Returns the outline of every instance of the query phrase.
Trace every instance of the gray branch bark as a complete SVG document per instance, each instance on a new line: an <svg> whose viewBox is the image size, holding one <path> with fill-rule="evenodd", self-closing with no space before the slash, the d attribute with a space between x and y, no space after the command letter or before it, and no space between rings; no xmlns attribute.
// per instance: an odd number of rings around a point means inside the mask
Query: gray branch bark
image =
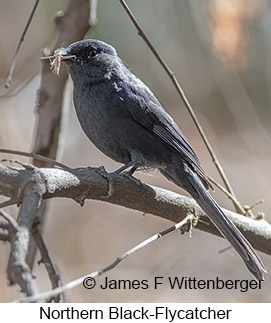
<svg viewBox="0 0 271 323"><path fill-rule="evenodd" d="M39 291L32 277L32 274L30 269L26 262L31 234L31 230L43 196L46 191L46 186L41 174L37 168L33 167L29 167L28 169L31 173L27 180L24 182L23 186L19 186L21 191L20 198L22 204L17 221L18 227L16 233L12 234L11 245L11 251L8 268L8 274L11 284L17 283L28 296L35 296Z"/></svg>
<svg viewBox="0 0 271 323"><path fill-rule="evenodd" d="M51 73L49 61L43 59L42 64L40 88L37 92L37 105L36 110L38 114L37 124L33 152L51 158L56 159L59 148L59 140L61 128L61 122L63 115L62 107L64 90L68 76L67 68L62 65L59 77ZM83 39L88 30L96 24L96 14L97 0L69 0L65 9L57 13L54 19L55 27L57 31L56 39L51 54L58 48L62 46L66 46L78 40ZM31 240L27 262L32 269L36 250L36 244ZM46 212L46 203L44 202L39 209L39 218L41 230L43 224ZM33 159L33 164L37 166L49 166L45 161Z"/></svg>
<svg viewBox="0 0 271 323"><path fill-rule="evenodd" d="M3 195L12 199L18 203L22 203L23 199L20 193L23 189L28 181L33 175L33 173L38 171L44 182L45 190L42 196L43 199L48 199L56 197L63 197L70 198L83 205L86 198L89 199L99 200L137 210L141 212L155 215L167 219L176 223L181 221L189 213L194 213L201 218L196 228L212 234L220 236L218 230L210 223L209 219L198 206L193 199L177 194L167 190L145 184L139 185L130 179L120 175L116 180L114 184L115 192L110 198L104 198L108 191L108 181L98 173L96 168L72 169L42 168L29 169L10 167L0 164L0 193ZM248 239L255 248L267 254L271 255L271 226L264 220L254 220L224 209L225 212Z"/></svg>

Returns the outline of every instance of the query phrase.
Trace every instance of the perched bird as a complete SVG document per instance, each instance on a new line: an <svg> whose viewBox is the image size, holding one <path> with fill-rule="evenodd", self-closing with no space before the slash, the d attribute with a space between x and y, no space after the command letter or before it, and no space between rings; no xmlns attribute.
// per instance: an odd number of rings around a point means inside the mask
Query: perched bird
<svg viewBox="0 0 271 323"><path fill-rule="evenodd" d="M151 168L157 168L166 178L187 191L196 201L222 234L239 254L252 274L260 281L264 279L265 267L253 248L247 240L232 222L224 213L208 191L210 184L206 175L195 152L182 132L170 115L166 112L150 89L124 65L113 47L104 42L97 40L88 39L73 43L67 47L59 49L57 53L57 62L65 61L68 65L74 88L73 96L76 112L82 128L87 136L99 150L112 159L124 165L112 174L118 174L131 167L128 174L132 175L138 167Z"/></svg>

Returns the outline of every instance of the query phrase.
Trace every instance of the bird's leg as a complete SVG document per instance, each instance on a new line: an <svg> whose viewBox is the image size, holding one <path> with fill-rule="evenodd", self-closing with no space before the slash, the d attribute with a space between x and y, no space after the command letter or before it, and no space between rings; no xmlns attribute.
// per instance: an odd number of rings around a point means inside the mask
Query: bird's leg
<svg viewBox="0 0 271 323"><path fill-rule="evenodd" d="M142 184L140 180L133 177L132 175L136 170L138 167L138 165L142 163L142 159L138 159L136 160L132 160L126 164L122 166L113 172L109 173L107 172L103 166L98 167L96 171L99 174L103 177L107 179L109 184L108 193L106 196L101 196L104 198L108 198L112 196L114 192L114 182L116 178L120 175L122 175L134 181L136 184L141 186ZM127 172L123 172L131 166L133 167Z"/></svg>
<svg viewBox="0 0 271 323"><path fill-rule="evenodd" d="M126 175L132 177L133 179L133 176L132 176L135 171L137 170L138 166L134 165L136 166L133 166L130 170L125 173Z"/></svg>
<svg viewBox="0 0 271 323"><path fill-rule="evenodd" d="M134 166L131 169L126 172L121 173L121 175L131 180L137 184L138 186L142 186L142 182L137 178L136 178L133 176L132 176L135 171L136 171L139 166L138 164Z"/></svg>

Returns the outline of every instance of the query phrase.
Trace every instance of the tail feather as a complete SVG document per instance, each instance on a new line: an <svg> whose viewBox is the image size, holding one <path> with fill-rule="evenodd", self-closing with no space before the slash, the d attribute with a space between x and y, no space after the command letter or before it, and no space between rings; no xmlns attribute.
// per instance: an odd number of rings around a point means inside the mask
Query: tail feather
<svg viewBox="0 0 271 323"><path fill-rule="evenodd" d="M242 258L249 270L255 277L256 279L260 281L264 280L264 273L267 272L263 263L249 242L237 228L230 219L226 216L222 210L205 188L195 173L189 172L187 178L195 190L190 193L199 205L203 210L208 215L210 219L215 225L221 233L229 242Z"/></svg>

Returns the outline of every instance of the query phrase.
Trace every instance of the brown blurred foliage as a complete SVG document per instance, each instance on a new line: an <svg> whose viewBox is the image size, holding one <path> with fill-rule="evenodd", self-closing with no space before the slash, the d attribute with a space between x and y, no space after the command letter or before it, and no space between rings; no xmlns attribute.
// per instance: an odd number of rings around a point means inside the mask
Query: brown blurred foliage
<svg viewBox="0 0 271 323"><path fill-rule="evenodd" d="M262 9L258 2L251 0L212 0L210 3L211 25L211 32L213 51L228 67L240 70L247 68L247 47L250 37L249 26L252 20L260 17L260 11Z"/></svg>

